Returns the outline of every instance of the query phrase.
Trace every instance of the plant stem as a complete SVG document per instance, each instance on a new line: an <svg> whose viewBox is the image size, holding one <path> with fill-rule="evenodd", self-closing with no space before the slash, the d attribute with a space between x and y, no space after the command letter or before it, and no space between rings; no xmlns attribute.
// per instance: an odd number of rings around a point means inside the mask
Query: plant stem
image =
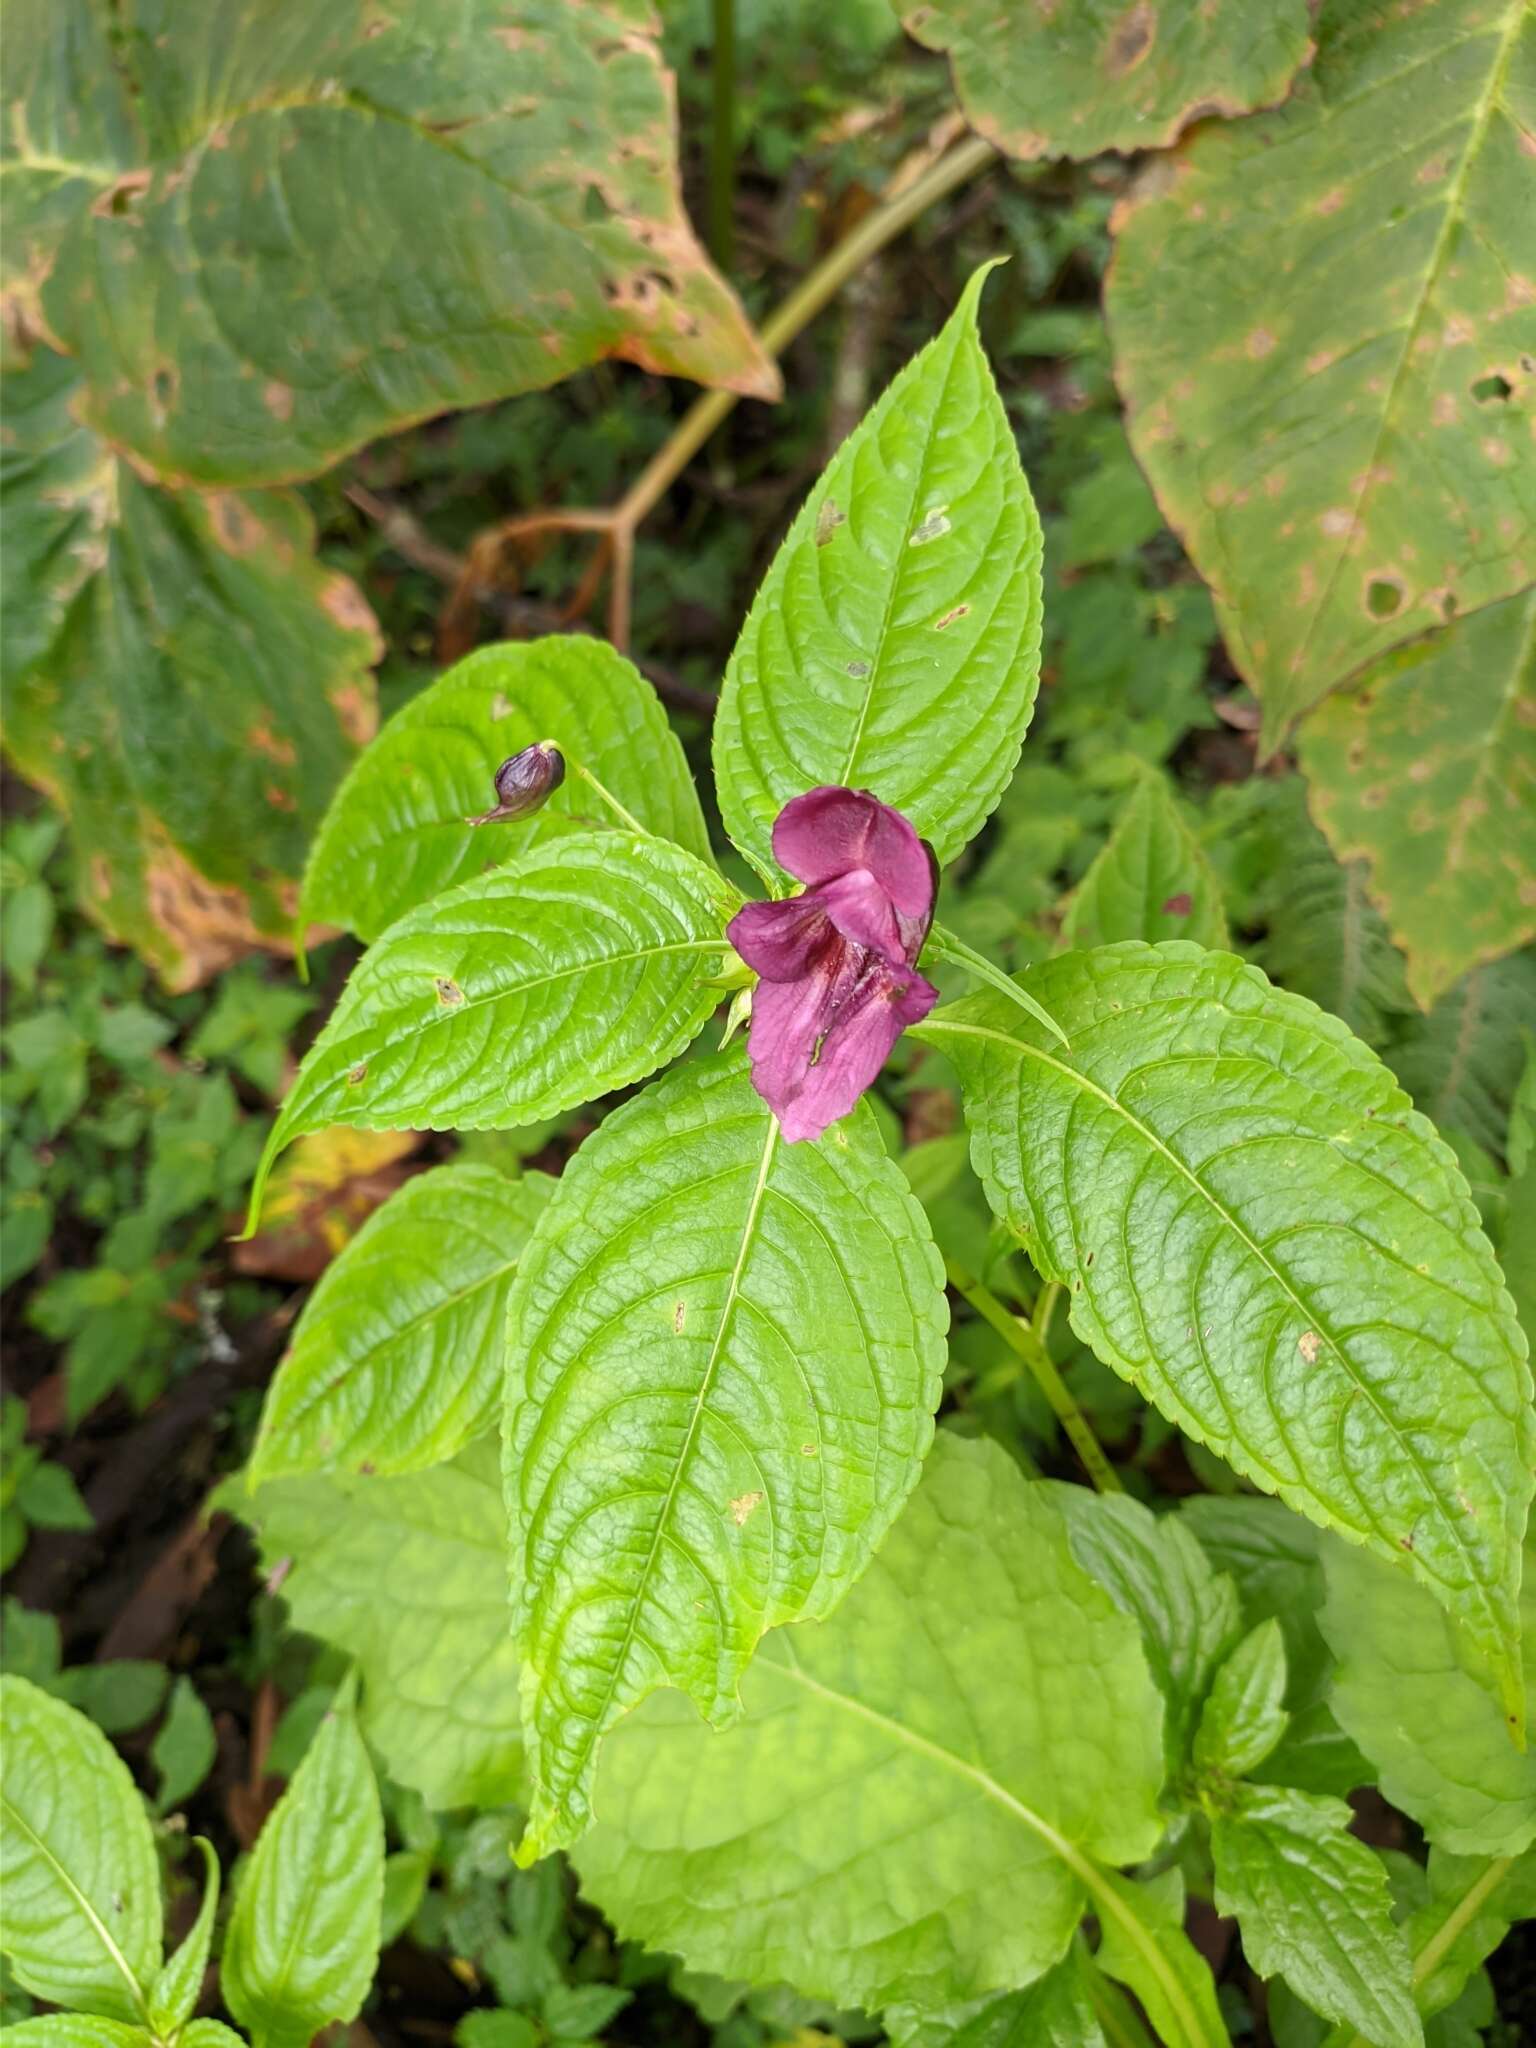
<svg viewBox="0 0 1536 2048"><path fill-rule="evenodd" d="M729 274L734 261L736 42L735 0L713 0L712 107L709 171L709 245L715 264Z"/></svg>
<svg viewBox="0 0 1536 2048"><path fill-rule="evenodd" d="M654 836L609 792L587 768L580 763L567 757L568 764L574 773L583 779L628 829L644 837Z"/></svg>
<svg viewBox="0 0 1536 2048"><path fill-rule="evenodd" d="M1026 1363L1097 1491L1106 1493L1122 1491L1120 1479L1033 1327L1009 1311L990 1290L953 1259L945 1259L948 1282Z"/></svg>

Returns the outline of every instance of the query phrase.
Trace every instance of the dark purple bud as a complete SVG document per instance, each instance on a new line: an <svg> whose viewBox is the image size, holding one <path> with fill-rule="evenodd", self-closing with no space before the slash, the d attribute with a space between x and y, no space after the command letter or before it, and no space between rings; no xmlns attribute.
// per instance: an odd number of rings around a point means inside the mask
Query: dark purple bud
<svg viewBox="0 0 1536 2048"><path fill-rule="evenodd" d="M565 779L566 768L562 752L551 740L532 744L503 762L496 772L494 780L498 802L491 810L465 821L473 825L519 819L538 811Z"/></svg>

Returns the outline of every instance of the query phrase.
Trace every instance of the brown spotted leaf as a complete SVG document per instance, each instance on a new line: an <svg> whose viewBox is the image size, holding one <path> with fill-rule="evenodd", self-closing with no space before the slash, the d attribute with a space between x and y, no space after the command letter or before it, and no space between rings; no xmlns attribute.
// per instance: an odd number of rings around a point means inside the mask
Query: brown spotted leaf
<svg viewBox="0 0 1536 2048"><path fill-rule="evenodd" d="M11 144L25 206L17 263L40 304L46 329L84 368L83 417L169 481L266 483L310 475L370 438L438 412L544 386L605 355L771 398L779 381L733 297L696 245L678 197L672 93L647 0L342 0L202 0L122 0L112 54L132 97L129 127L116 100L74 123L58 109L75 52L72 6L23 37L7 90L23 107ZM58 145L87 160L45 186L40 156Z"/></svg>
<svg viewBox="0 0 1536 2048"><path fill-rule="evenodd" d="M1231 657L1264 700L1266 743L1273 746L1295 718L1368 661L1451 617L1515 594L1536 578L1536 472L1530 433L1536 390L1536 258L1530 230L1536 126L1536 11L1527 0L1442 0L1385 14L1373 0L1332 0L1319 17L1317 59L1286 106L1231 125L1203 124L1150 173L1122 214L1107 303L1132 440L1165 512L1213 589Z"/></svg>
<svg viewBox="0 0 1536 2048"><path fill-rule="evenodd" d="M904 26L920 41L951 56L957 94L972 124L1009 155L1026 159L1048 156L1089 157L1108 149L1124 151L1168 146L1192 120L1215 114L1239 114L1280 100L1312 53L1308 0L1077 0L1045 0L1009 11L996 0L927 0L903 9Z"/></svg>
<svg viewBox="0 0 1536 2048"><path fill-rule="evenodd" d="M316 564L309 515L289 493L173 494L150 487L70 417L76 373L64 360L44 351L9 380L0 492L4 568L3 649L7 749L18 767L70 813L83 904L112 936L136 947L174 989L194 985L258 942L286 942L308 839L357 744L372 732L377 628L352 582Z"/></svg>
<svg viewBox="0 0 1536 2048"><path fill-rule="evenodd" d="M1374 664L1356 687L1319 705L1301 727L1299 748L1315 814L1340 860L1369 863L1369 889L1406 957L1409 990L1426 1010L1469 968L1512 951L1536 934L1536 591L1456 620L1451 626Z"/></svg>

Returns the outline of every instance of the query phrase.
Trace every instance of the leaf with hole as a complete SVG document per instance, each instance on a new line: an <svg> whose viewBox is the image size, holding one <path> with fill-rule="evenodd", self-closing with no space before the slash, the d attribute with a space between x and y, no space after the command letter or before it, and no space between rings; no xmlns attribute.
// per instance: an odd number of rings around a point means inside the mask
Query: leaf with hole
<svg viewBox="0 0 1536 2048"><path fill-rule="evenodd" d="M268 1392L248 1475L253 1488L272 1478L321 1471L394 1475L445 1462L494 1421L506 1364L506 1309L523 1246L556 1183L537 1172L512 1181L490 1167L452 1163L413 1178L380 1207L328 1266L307 1302Z"/></svg>
<svg viewBox="0 0 1536 2048"><path fill-rule="evenodd" d="M874 2009L895 2002L937 2007L1028 1984L1059 1962L1085 1909L1119 1918L1107 1867L1146 1855L1161 1833L1156 1802L1162 1775L1161 1702L1131 1623L1076 1564L1050 1497L1027 1484L999 1446L940 1433L918 1490L861 1578L829 1620L772 1633L744 1674L740 1721L710 1734L690 1702L661 1693L610 1736L598 1782L599 1824L575 1851L583 1886L624 1936L680 1954L691 1967L764 1983L786 1977L808 1993ZM1157 1946L1130 1927L1155 1974L1168 1971Z"/></svg>
<svg viewBox="0 0 1536 2048"><path fill-rule="evenodd" d="M15 103L6 169L27 194L21 261L49 332L82 362L86 422L169 481L264 482L309 476L369 440L445 410L544 387L607 354L771 399L779 381L730 292L697 248L678 197L672 98L650 13L618 0L572 8L551 0L467 0L451 18L417 0L382 14L357 0L317 10L306 0L267 0L255 17L242 0L211 0L188 20L173 0L135 0L122 35L81 40L72 5L19 43L6 97ZM50 133L81 158L46 192L37 183ZM72 122L54 112L62 90L87 93L87 114Z"/></svg>
<svg viewBox="0 0 1536 2048"><path fill-rule="evenodd" d="M598 1745L624 1711L664 1684L683 1689L714 1724L731 1719L743 1671L766 1629L827 1614L863 1570L917 1479L939 1395L947 1317L940 1264L923 1214L864 1106L813 1142L786 1144L734 1052L694 1062L611 1115L569 1165L523 1256L511 1307L506 1466L525 1731L535 1780L523 1858L574 1842L588 1819Z"/></svg>
<svg viewBox="0 0 1536 2048"><path fill-rule="evenodd" d="M718 1003L719 989L709 985L726 951L724 928L740 899L719 873L680 848L625 832L595 832L548 840L514 862L461 884L396 921L364 956L302 1066L270 1134L251 1199L253 1226L270 1166L292 1138L340 1123L363 1129L512 1129L550 1116L640 1079L675 1055L698 1033Z"/></svg>
<svg viewBox="0 0 1536 2048"><path fill-rule="evenodd" d="M1536 130L1532 59L1536 22L1527 0L1449 0L1383 20L1374 0L1333 0L1317 19L1318 55L1285 105L1237 123L1199 123L1122 205L1106 302L1130 436L1166 516L1213 590L1228 652L1262 699L1267 746L1336 684L1390 647L1525 588L1535 576L1536 482L1526 422L1536 365L1530 350L1533 284L1521 239L1529 210L1525 135ZM1200 279L1199 291L1169 289L1169 278Z"/></svg>
<svg viewBox="0 0 1536 2048"><path fill-rule="evenodd" d="M643 826L703 859L710 859L708 836L686 759L651 685L617 651L597 640L559 636L477 650L408 702L384 727L344 780L317 832L304 877L301 920L339 924L372 941L402 914L492 865L520 858L542 841L614 820L588 785L572 773L538 813L511 824L467 825L491 803L492 776L502 760L541 740L554 739L571 760L585 766Z"/></svg>
<svg viewBox="0 0 1536 2048"><path fill-rule="evenodd" d="M1040 524L976 326L983 271L974 274L946 327L900 374L831 461L773 560L732 654L714 727L714 762L722 815L735 844L760 863L772 862L771 826L787 800L818 784L864 787L906 815L944 863L963 847L993 810L1014 769L1037 690L1041 625Z"/></svg>
<svg viewBox="0 0 1536 2048"><path fill-rule="evenodd" d="M148 1991L160 1967L162 1926L159 1868L148 1818L127 1768L98 1729L85 1717L19 1676L0 1677L0 1719L3 1723L5 1770L0 1799L0 1856L5 1868L5 1913L0 1942L19 1983L40 1998L134 2024L146 2020Z"/></svg>
<svg viewBox="0 0 1536 2048"><path fill-rule="evenodd" d="M1233 957L1177 944L1128 944L1059 957L1033 972L1030 984L1072 1041L1069 1054L993 993L936 1012L912 1034L942 1050L959 1067L976 1164L996 1213L1021 1236L1035 1264L1068 1289L1074 1330L1184 1430L1289 1505L1374 1550L1423 1582L1497 1667L1510 1715L1522 1715L1517 1602L1521 1539L1530 1493L1530 1382L1525 1345L1465 1185L1448 1152L1375 1057L1342 1026Z"/></svg>

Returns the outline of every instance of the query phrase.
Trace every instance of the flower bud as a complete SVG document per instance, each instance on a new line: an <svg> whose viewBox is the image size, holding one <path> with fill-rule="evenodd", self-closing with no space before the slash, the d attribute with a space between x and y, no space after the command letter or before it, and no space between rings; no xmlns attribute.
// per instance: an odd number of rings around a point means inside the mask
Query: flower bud
<svg viewBox="0 0 1536 2048"><path fill-rule="evenodd" d="M498 802L491 810L465 821L473 825L518 819L535 813L562 783L566 772L564 757L556 744L547 740L532 744L503 762L496 772L494 782Z"/></svg>

